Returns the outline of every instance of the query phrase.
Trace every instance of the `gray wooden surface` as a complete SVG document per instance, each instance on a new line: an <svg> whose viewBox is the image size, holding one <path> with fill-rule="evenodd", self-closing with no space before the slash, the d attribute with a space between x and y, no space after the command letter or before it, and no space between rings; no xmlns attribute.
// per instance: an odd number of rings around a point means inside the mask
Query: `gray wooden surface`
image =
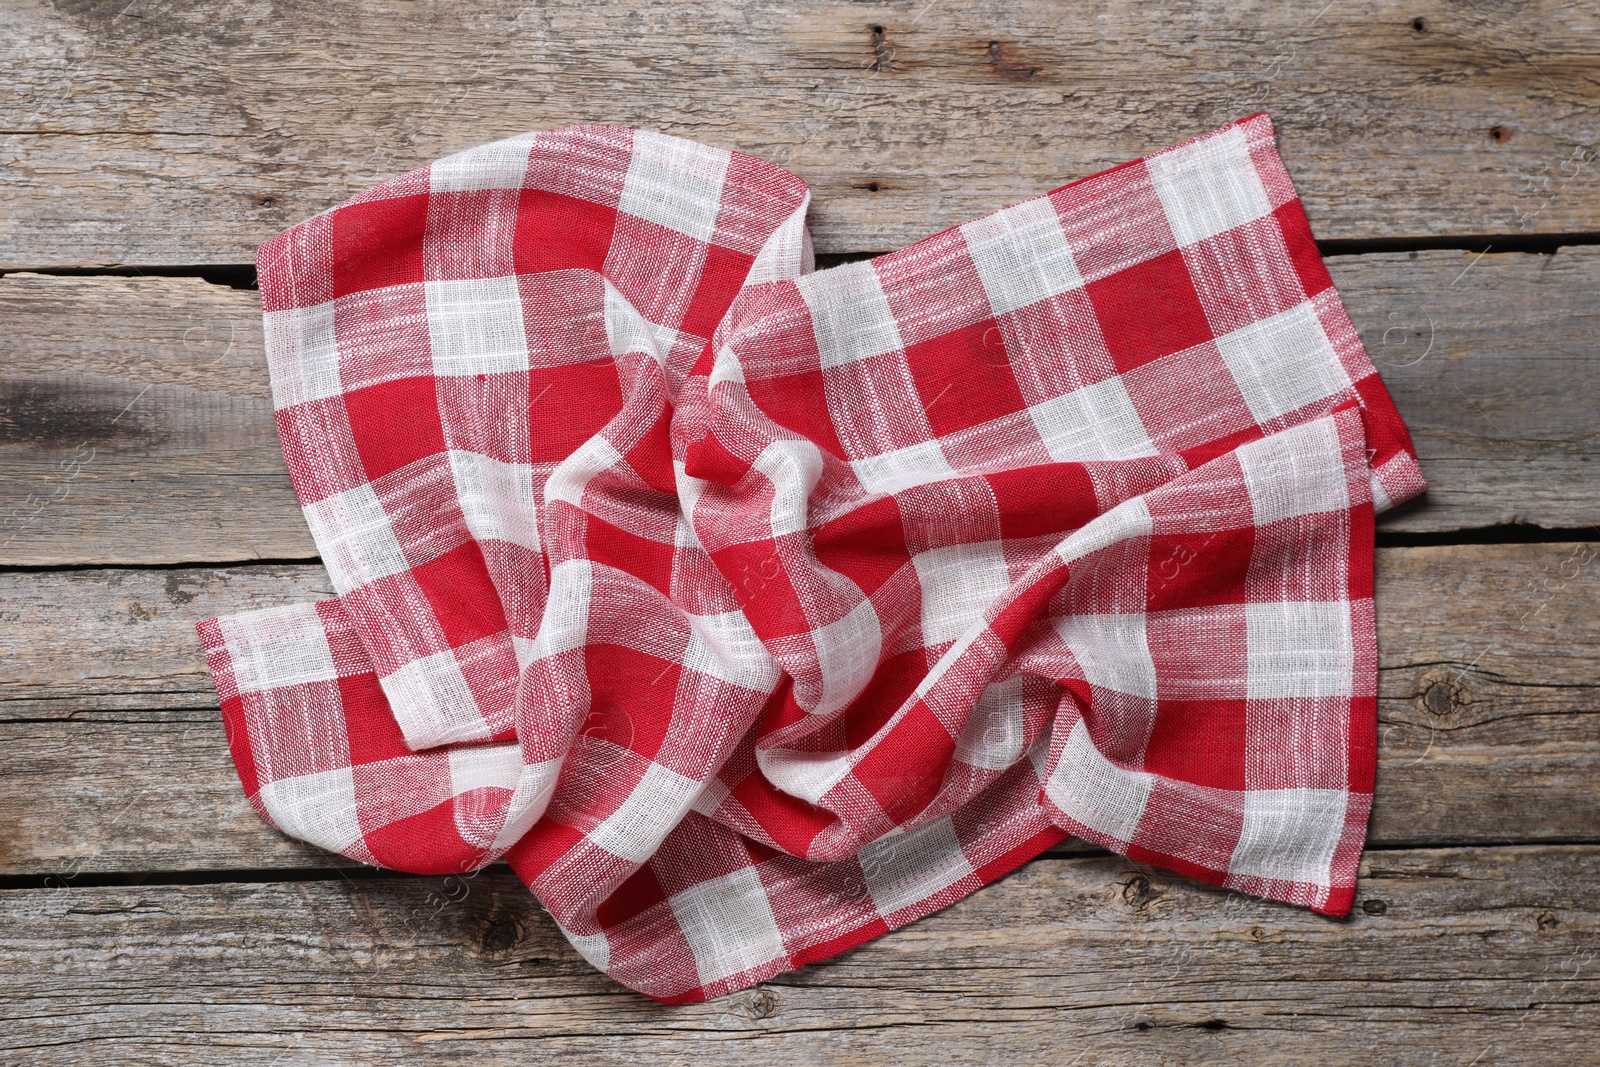
<svg viewBox="0 0 1600 1067"><path fill-rule="evenodd" d="M456 892L439 878L46 889L0 894L0 953L33 966L0 970L9 1013L8 1062L285 1065L364 1064L907 1064L1282 1064L1361 1067L1391 1063L1590 1063L1600 1018L1600 916L1592 886L1600 849L1584 846L1383 850L1365 858L1361 894L1351 918L1341 922L1205 887L1108 857L1048 857L908 928L758 988L690 1007L664 1007L621 989L580 960L509 871L488 870Z"/></svg>
<svg viewBox="0 0 1600 1067"><path fill-rule="evenodd" d="M14 0L0 6L0 658L0 1063L303 1064L723 1063L1592 1064L1600 1024L1600 373L1600 17L1572 0L1313 3L843 3L489 2ZM1342 922L1195 884L1070 842L947 910L836 958L704 1005L660 1008L591 971L503 866L460 881L376 874L277 835L252 814L239 791L191 623L211 614L329 595L275 439L250 262L256 242L384 177L493 137L583 120L652 127L755 153L789 166L813 185L816 246L836 256L877 252L1258 110L1267 110L1351 314L1415 436L1431 492L1379 522L1380 766L1372 828L1355 913Z"/></svg>
<svg viewBox="0 0 1600 1067"><path fill-rule="evenodd" d="M1028 0L1022 3L910 0L894 3L573 0L416 4L379 0L236 0L196 6L164 0L12 0L0 8L0 62L13 88L0 99L8 194L0 205L0 264L8 267L249 262L259 241L389 175L493 138L582 120L650 127L781 161L814 186L816 243L822 252L884 250L1258 110L1271 110L1284 135L1283 152L1322 239L1468 234L1561 233L1593 229L1600 189L1583 167L1600 141L1600 101L1593 82L1600 32L1592 5L1568 0L1318 3Z"/></svg>
<svg viewBox="0 0 1600 1067"><path fill-rule="evenodd" d="M46 874L64 869L123 872L326 866L345 862L274 833L247 806L232 769L192 622L217 613L317 599L332 594L320 565L279 564L212 568L102 569L0 575L0 643L13 651L0 691L0 745L8 772L0 782L0 874ZM1594 651L1600 640L1592 588L1600 574L1600 546L1554 543L1380 549L1377 574L1380 659L1380 781L1369 839L1377 847L1587 840L1600 822L1600 701L1596 701ZM1532 594L1549 577L1558 588Z"/></svg>
<svg viewBox="0 0 1600 1067"><path fill-rule="evenodd" d="M13 431L0 440L0 484L16 485L19 500L0 542L0 564L152 564L308 557L315 553L288 480L273 420L256 294L188 277L56 277L19 273L0 277L0 319L7 323L8 358L0 367L0 397L9 398ZM1442 250L1333 257L1330 266L1353 319L1407 419L1431 486L1428 498L1382 518L1385 531L1452 531L1509 522L1569 529L1600 524L1600 440L1596 440L1592 382L1600 375L1600 247L1578 246L1546 255Z"/></svg>

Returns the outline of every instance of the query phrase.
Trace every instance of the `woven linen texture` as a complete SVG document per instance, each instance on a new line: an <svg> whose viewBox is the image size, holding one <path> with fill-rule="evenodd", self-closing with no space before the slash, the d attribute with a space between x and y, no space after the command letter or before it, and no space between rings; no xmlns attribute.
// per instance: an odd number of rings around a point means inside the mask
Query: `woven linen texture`
<svg viewBox="0 0 1600 1067"><path fill-rule="evenodd" d="M368 863L429 874L462 874L504 856L591 964L655 999L688 1002L741 988L874 937L955 901L1069 834L1194 877L1339 916L1350 908L1373 787L1376 713L1372 514L1425 488L1408 436L1334 291L1263 114L874 258L813 272L802 181L761 160L655 133L580 125L473 148L385 183L263 245L259 273L278 426L293 483L337 596L199 623L243 788L258 812L285 833Z"/></svg>

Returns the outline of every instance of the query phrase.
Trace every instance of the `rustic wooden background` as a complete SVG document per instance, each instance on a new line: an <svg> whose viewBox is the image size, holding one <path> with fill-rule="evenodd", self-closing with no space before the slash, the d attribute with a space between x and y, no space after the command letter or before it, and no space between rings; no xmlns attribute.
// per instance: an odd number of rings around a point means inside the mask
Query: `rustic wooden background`
<svg viewBox="0 0 1600 1067"><path fill-rule="evenodd" d="M1589 0L1347 0L1328 3L907 0L897 3L301 0L5 0L0 14L0 884L0 1062L24 1064L990 1063L1596 1064L1600 1014L1600 163L1600 18ZM708 1004L664 1009L591 972L503 867L455 882L364 870L273 833L249 811L234 780L193 620L330 593L289 487L274 430L253 283L254 245L374 182L446 153L520 131L585 120L651 127L768 157L811 182L815 241L825 263L888 248L1265 108L1340 288L1416 439L1432 491L1379 523L1380 761L1376 810L1354 915L1334 922L1067 845L949 909L840 957Z"/></svg>

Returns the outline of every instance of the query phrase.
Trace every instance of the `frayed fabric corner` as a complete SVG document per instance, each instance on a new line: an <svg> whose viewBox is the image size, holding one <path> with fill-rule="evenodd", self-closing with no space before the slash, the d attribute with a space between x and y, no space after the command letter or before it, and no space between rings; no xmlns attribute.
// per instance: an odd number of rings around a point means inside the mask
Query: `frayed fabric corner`
<svg viewBox="0 0 1600 1067"><path fill-rule="evenodd" d="M1340 916L1350 908L1373 788L1376 736L1372 515L1425 488L1406 429L1346 317L1262 113L866 261L813 271L803 182L762 160L660 134L603 126L573 126L474 148L389 181L270 240L258 253L266 343L279 430L293 483L337 596L199 622L241 783L255 809L282 832L364 862L423 874L460 874L505 857L585 958L624 985L665 1002L694 1001L745 987L878 936L958 900L1069 835L1199 879Z"/></svg>

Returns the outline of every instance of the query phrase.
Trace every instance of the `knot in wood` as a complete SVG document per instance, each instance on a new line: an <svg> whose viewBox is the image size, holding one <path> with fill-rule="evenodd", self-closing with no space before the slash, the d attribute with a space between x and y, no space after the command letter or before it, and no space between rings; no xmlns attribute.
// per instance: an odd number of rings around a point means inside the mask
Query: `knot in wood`
<svg viewBox="0 0 1600 1067"><path fill-rule="evenodd" d="M1038 66L1010 58L1006 54L1000 41L989 41L986 50L993 71L1001 77L1009 80L1022 81L1032 81L1041 71Z"/></svg>
<svg viewBox="0 0 1600 1067"><path fill-rule="evenodd" d="M1470 702L1470 698L1458 681L1459 676L1431 675L1423 678L1417 697L1420 708L1433 718L1445 718L1454 714Z"/></svg>
<svg viewBox="0 0 1600 1067"><path fill-rule="evenodd" d="M479 938L480 949L487 956L507 951L516 946L522 938L522 931L520 925L514 917L507 915L491 917L484 926Z"/></svg>
<svg viewBox="0 0 1600 1067"><path fill-rule="evenodd" d="M751 1019L765 1019L773 1017L779 1012L780 998L770 989L760 988L746 1001L746 1012Z"/></svg>
<svg viewBox="0 0 1600 1067"><path fill-rule="evenodd" d="M1135 874L1122 884L1122 898L1127 905L1135 910L1143 910L1148 907L1157 894L1149 879L1142 874Z"/></svg>
<svg viewBox="0 0 1600 1067"><path fill-rule="evenodd" d="M868 69L875 72L891 71L894 66L895 47L887 40L885 27L881 25L871 25L870 30L873 59Z"/></svg>

